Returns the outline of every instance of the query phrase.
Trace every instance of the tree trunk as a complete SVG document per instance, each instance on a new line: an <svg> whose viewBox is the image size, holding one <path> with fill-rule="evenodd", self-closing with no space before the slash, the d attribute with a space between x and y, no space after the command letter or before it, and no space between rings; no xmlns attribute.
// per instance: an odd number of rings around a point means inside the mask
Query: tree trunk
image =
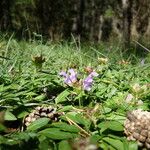
<svg viewBox="0 0 150 150"><path fill-rule="evenodd" d="M78 28L78 34L81 35L82 35L83 24L84 10L84 0L80 0L80 4L79 13Z"/></svg>
<svg viewBox="0 0 150 150"><path fill-rule="evenodd" d="M11 24L10 8L10 0L1 0L0 5L0 29L3 30L7 30L8 28Z"/></svg>
<svg viewBox="0 0 150 150"><path fill-rule="evenodd" d="M89 38L91 40L93 40L94 34L94 30L95 16L95 1L93 0L92 0L91 4L92 2L91 7L92 5L91 16L92 17L91 20L90 28L90 32L89 35L90 33Z"/></svg>
<svg viewBox="0 0 150 150"><path fill-rule="evenodd" d="M131 35L130 37L131 33L131 26L132 14L131 9L132 11L132 4L131 0L122 0L123 17L123 38L122 36L123 40L124 49L128 49L130 46L130 41Z"/></svg>

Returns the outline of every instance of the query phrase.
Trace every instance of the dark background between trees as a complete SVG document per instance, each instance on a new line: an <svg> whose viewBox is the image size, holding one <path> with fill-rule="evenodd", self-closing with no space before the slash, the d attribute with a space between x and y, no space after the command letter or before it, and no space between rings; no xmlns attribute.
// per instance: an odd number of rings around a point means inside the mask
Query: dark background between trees
<svg viewBox="0 0 150 150"><path fill-rule="evenodd" d="M18 37L31 38L34 36L42 35L52 40L58 40L66 38L70 38L72 34L73 35L82 39L87 40L100 42L101 41L118 40L123 41L125 45L129 44L131 40L144 41L150 42L150 0L0 0L0 28L1 32L15 32Z"/></svg>

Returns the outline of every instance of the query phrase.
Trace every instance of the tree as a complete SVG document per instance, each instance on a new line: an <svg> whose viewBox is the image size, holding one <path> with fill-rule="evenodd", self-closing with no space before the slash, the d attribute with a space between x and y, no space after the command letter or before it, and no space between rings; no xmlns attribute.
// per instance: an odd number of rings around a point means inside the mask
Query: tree
<svg viewBox="0 0 150 150"><path fill-rule="evenodd" d="M130 0L122 0L122 4L123 18L123 36L122 34L124 47L126 50L130 45L131 33L131 29L132 15L132 11L131 13L132 7L132 1Z"/></svg>
<svg viewBox="0 0 150 150"><path fill-rule="evenodd" d="M6 30L10 28L11 28L11 20L10 9L12 3L14 3L10 0L1 0L0 3L0 29L2 30Z"/></svg>

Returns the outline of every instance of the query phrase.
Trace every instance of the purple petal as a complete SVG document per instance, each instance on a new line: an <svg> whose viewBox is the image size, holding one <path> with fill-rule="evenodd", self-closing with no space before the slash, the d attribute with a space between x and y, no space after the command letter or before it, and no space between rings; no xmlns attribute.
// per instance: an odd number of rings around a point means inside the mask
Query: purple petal
<svg viewBox="0 0 150 150"><path fill-rule="evenodd" d="M61 76L66 77L67 75L68 74L64 71L62 71L58 74Z"/></svg>
<svg viewBox="0 0 150 150"><path fill-rule="evenodd" d="M70 68L72 69L70 69L67 71L71 74L69 75L76 75L76 71L75 73L74 69Z"/></svg>
<svg viewBox="0 0 150 150"><path fill-rule="evenodd" d="M83 89L87 91L90 91L92 87L93 80L91 76L89 75L83 82Z"/></svg>
<svg viewBox="0 0 150 150"><path fill-rule="evenodd" d="M84 81L84 83L92 83L93 82L93 78L89 75Z"/></svg>
<svg viewBox="0 0 150 150"><path fill-rule="evenodd" d="M73 70L75 69L70 69L68 70L69 76L69 77L72 83L75 83L77 80L77 73Z"/></svg>
<svg viewBox="0 0 150 150"><path fill-rule="evenodd" d="M67 76L64 81L64 83L68 84L66 85L71 85L72 83L72 82L69 76Z"/></svg>

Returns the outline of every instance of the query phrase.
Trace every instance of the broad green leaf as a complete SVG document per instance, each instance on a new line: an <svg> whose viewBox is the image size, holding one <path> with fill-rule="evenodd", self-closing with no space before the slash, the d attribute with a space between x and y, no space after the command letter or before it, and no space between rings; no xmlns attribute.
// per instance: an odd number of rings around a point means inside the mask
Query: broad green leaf
<svg viewBox="0 0 150 150"><path fill-rule="evenodd" d="M103 138L103 140L109 144L117 150L124 150L124 146L122 142L120 140L114 139L107 137Z"/></svg>
<svg viewBox="0 0 150 150"><path fill-rule="evenodd" d="M117 121L121 123L125 121L126 117L125 115L119 113L115 114L116 113L111 113L109 117L107 117L108 120L112 120Z"/></svg>
<svg viewBox="0 0 150 150"><path fill-rule="evenodd" d="M123 126L120 122L114 121L104 121L98 124L99 129L100 127L103 131L103 129L107 130L105 129L110 129L114 131L123 131L124 127Z"/></svg>
<svg viewBox="0 0 150 150"><path fill-rule="evenodd" d="M17 118L22 118L27 115L28 115L28 112L27 111L24 111L20 112L17 116Z"/></svg>
<svg viewBox="0 0 150 150"><path fill-rule="evenodd" d="M34 98L34 100L39 101L41 101L45 99L47 97L43 94L41 95L40 95Z"/></svg>
<svg viewBox="0 0 150 150"><path fill-rule="evenodd" d="M91 124L90 120L89 120L86 118L81 115L83 114L78 114L77 113L76 118L80 124L84 125L86 128L86 129L90 129L89 128Z"/></svg>
<svg viewBox="0 0 150 150"><path fill-rule="evenodd" d="M67 106L62 106L64 107L59 110L61 112L69 111L73 110L73 106L71 105Z"/></svg>
<svg viewBox="0 0 150 150"><path fill-rule="evenodd" d="M58 150L72 150L72 149L68 141L64 140L60 142L58 146Z"/></svg>
<svg viewBox="0 0 150 150"><path fill-rule="evenodd" d="M80 132L80 129L73 125L70 125L66 123L60 122L56 123L53 123L52 126L60 129L61 130L71 132L76 132L74 133Z"/></svg>
<svg viewBox="0 0 150 150"><path fill-rule="evenodd" d="M56 128L48 128L46 129L45 129L39 132L40 135L43 135L51 139L58 140L62 140L74 138L76 134L72 134L68 132L60 131L60 129Z"/></svg>
<svg viewBox="0 0 150 150"><path fill-rule="evenodd" d="M74 112L70 112L66 114L67 115L61 116L62 121L63 120L68 121L67 118L71 119L73 121L78 124L79 124L79 123L75 115L77 114Z"/></svg>
<svg viewBox="0 0 150 150"><path fill-rule="evenodd" d="M109 144L103 141L103 142L99 144L99 147L103 150L117 150Z"/></svg>
<svg viewBox="0 0 150 150"><path fill-rule="evenodd" d="M68 100L65 98L71 93L67 90L65 90L57 96L55 100L56 105L58 103L60 103Z"/></svg>
<svg viewBox="0 0 150 150"><path fill-rule="evenodd" d="M107 107L104 107L102 110L103 113L105 114L110 113L112 109Z"/></svg>
<svg viewBox="0 0 150 150"><path fill-rule="evenodd" d="M128 141L126 137L122 138L121 139L122 143L123 141L124 146L124 150L138 150L138 145L136 141ZM118 138L120 141L119 137Z"/></svg>
<svg viewBox="0 0 150 150"><path fill-rule="evenodd" d="M47 138L48 139L46 139L42 141L41 140L39 146L38 144L38 149L41 150L57 150L55 149L54 148L54 144L53 146L54 143Z"/></svg>
<svg viewBox="0 0 150 150"><path fill-rule="evenodd" d="M99 135L93 134L92 136L91 134L90 141L93 143L95 143L99 141L102 137Z"/></svg>
<svg viewBox="0 0 150 150"><path fill-rule="evenodd" d="M5 113L4 118L4 120L11 121L17 120L17 119L11 112L7 110Z"/></svg>
<svg viewBox="0 0 150 150"><path fill-rule="evenodd" d="M135 142L129 142L128 149L131 150L138 150L138 144Z"/></svg>
<svg viewBox="0 0 150 150"><path fill-rule="evenodd" d="M26 141L30 140L31 137L32 139L36 137L37 136L36 133L30 132L20 132L15 134L11 137L15 137L13 138L20 140L24 141L22 140Z"/></svg>
<svg viewBox="0 0 150 150"><path fill-rule="evenodd" d="M67 117L72 120L76 123L81 124L87 127L89 127L91 122L87 119L84 117L83 116L81 113L70 112L66 114Z"/></svg>
<svg viewBox="0 0 150 150"><path fill-rule="evenodd" d="M41 128L42 127L48 124L49 120L50 122L49 118L41 118L31 123L27 128L27 130L34 131Z"/></svg>

